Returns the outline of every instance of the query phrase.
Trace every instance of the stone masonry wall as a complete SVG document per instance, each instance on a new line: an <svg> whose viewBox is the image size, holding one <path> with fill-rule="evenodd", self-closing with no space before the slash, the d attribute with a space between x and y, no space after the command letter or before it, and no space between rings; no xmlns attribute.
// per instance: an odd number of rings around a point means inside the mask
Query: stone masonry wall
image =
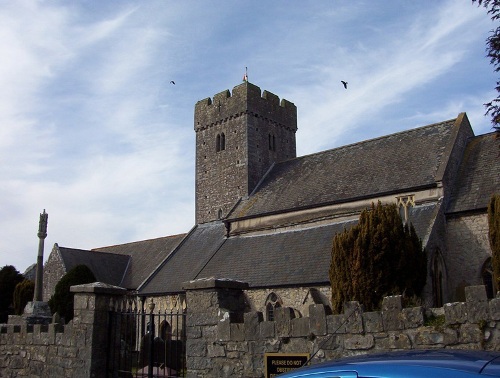
<svg viewBox="0 0 500 378"><path fill-rule="evenodd" d="M486 260L491 257L491 251L488 238L488 227L487 214L475 214L473 215L449 218L447 222L447 234L446 238L448 254L447 255L447 262L449 286L456 289L451 295L453 301L464 301L464 289L468 286L482 284L481 269Z"/></svg>
<svg viewBox="0 0 500 378"><path fill-rule="evenodd" d="M488 301L484 286L466 287L466 301L448 304L438 309L426 309L422 307L402 308L401 296L385 297L381 311L364 313L358 302L348 302L342 315L329 315L324 305L313 304L309 308L309 317L294 318L292 309L285 307L276 309L275 321L264 321L262 313L257 311L243 313L243 290L247 287L245 283L211 279L186 282L188 315L187 322L187 355L188 377L264 377L264 353L310 353L313 364L324 360L357 354L391 350L448 348L500 350L500 297Z"/></svg>
<svg viewBox="0 0 500 378"><path fill-rule="evenodd" d="M111 300L117 296L123 296L126 290L99 283L75 286L70 289L75 293L74 318L68 325L52 324L46 326L42 325L0 325L0 377L45 377L49 378L58 377L105 377L108 316Z"/></svg>

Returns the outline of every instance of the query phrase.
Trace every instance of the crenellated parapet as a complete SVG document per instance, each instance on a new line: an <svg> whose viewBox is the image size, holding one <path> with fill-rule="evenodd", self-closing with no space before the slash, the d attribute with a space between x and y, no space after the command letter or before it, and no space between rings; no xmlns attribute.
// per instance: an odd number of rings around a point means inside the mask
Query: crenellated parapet
<svg viewBox="0 0 500 378"><path fill-rule="evenodd" d="M323 304L310 304L308 317L300 317L291 307L278 307L274 309L273 320L265 320L264 313L245 308L245 292L248 288L245 282L216 279L203 279L185 283L188 308L187 334L197 336L187 341L187 359L188 373L193 376L218 377L221 371L229 370L231 377L264 377L264 357L266 353L281 353L287 355L297 353L310 355L314 363L356 354L398 350L425 349L469 349L500 350L500 296L489 300L484 286L466 287L466 302L446 304L443 308L403 307L402 295L384 297L380 311L365 312L358 301L346 302L342 314L332 314L331 309ZM209 360L210 364L200 363Z"/></svg>
<svg viewBox="0 0 500 378"><path fill-rule="evenodd" d="M212 126L243 115L249 115L266 119L270 122L294 131L297 129L297 108L293 103L285 99L280 100L278 96L265 90L261 94L261 90L258 86L245 82L233 88L232 95L229 89L216 94L213 98L207 98L197 102L195 106L195 116L194 129L197 131L206 129Z"/></svg>

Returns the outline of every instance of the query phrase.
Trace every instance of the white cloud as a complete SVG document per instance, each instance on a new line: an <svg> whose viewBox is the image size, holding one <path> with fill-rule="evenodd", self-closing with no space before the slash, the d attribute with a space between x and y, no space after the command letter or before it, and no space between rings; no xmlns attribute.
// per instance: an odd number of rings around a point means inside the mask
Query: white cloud
<svg viewBox="0 0 500 378"><path fill-rule="evenodd" d="M309 1L291 8L286 1L235 4L219 1L213 3L161 1L138 3L126 0L114 3L23 0L3 3L0 12L0 177L0 265L13 264L22 270L36 259L38 214L46 208L50 218L46 250L55 242L68 247L91 248L189 231L194 221L194 149L193 108L196 101L239 84L245 66L249 67L250 81L297 104L299 117L298 147L300 155L390 132L395 127L408 127L442 120L466 110L473 122L481 117L487 89L475 86L473 79L451 77L458 66L460 74L469 72L470 46L485 43L481 29L490 30L484 10L465 2L383 3L364 2L341 5ZM339 80L349 80L349 89L344 91Z"/></svg>

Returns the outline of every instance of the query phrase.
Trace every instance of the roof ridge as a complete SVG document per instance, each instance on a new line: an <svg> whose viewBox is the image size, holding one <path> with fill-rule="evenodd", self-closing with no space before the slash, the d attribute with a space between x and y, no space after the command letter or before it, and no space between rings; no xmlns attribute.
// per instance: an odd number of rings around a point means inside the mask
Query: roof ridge
<svg viewBox="0 0 500 378"><path fill-rule="evenodd" d="M383 140L399 135L417 131L427 128L435 127L439 125L443 125L447 123L455 122L458 117L443 121L417 127L409 129L396 132L391 134L385 135L352 143L344 145L321 151L301 156L281 162L275 164L278 165L288 162L323 154L334 151L348 148L361 145L379 140Z"/></svg>
<svg viewBox="0 0 500 378"><path fill-rule="evenodd" d="M124 243L122 243L106 246L94 248L93 248L88 251L97 251L102 252L103 249L112 248L120 246L123 246L137 244L156 240L165 239L169 238L182 237L186 235L186 233L178 233L180 234L171 235L160 237L147 239L136 241Z"/></svg>

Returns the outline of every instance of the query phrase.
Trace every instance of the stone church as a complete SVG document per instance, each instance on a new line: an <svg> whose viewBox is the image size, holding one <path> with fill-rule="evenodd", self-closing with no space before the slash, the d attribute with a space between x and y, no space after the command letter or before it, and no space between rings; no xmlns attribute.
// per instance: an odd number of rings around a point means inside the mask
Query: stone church
<svg viewBox="0 0 500 378"><path fill-rule="evenodd" d="M491 252L488 240L487 207L491 195L500 191L499 139L495 139L493 133L475 136L464 112L453 119L301 157L296 156L297 109L294 104L248 82L244 83L195 104L194 127L196 134L196 223L188 233L88 250L69 248L55 244L45 266L44 279L44 300L48 300L62 275L76 265L85 264L93 271L98 281L126 288L143 300L152 296L158 300L183 294L183 282L210 277L248 282L245 294L250 309L263 312L268 320L272 320L275 307L293 307L299 316L305 316L311 303L329 303L330 288L328 275L332 242L335 234L356 224L361 211L377 202L398 204L404 222L413 224L428 254L428 275L423 297L427 306L439 306L447 302L464 300L464 287L485 283L493 296L491 276Z"/></svg>

